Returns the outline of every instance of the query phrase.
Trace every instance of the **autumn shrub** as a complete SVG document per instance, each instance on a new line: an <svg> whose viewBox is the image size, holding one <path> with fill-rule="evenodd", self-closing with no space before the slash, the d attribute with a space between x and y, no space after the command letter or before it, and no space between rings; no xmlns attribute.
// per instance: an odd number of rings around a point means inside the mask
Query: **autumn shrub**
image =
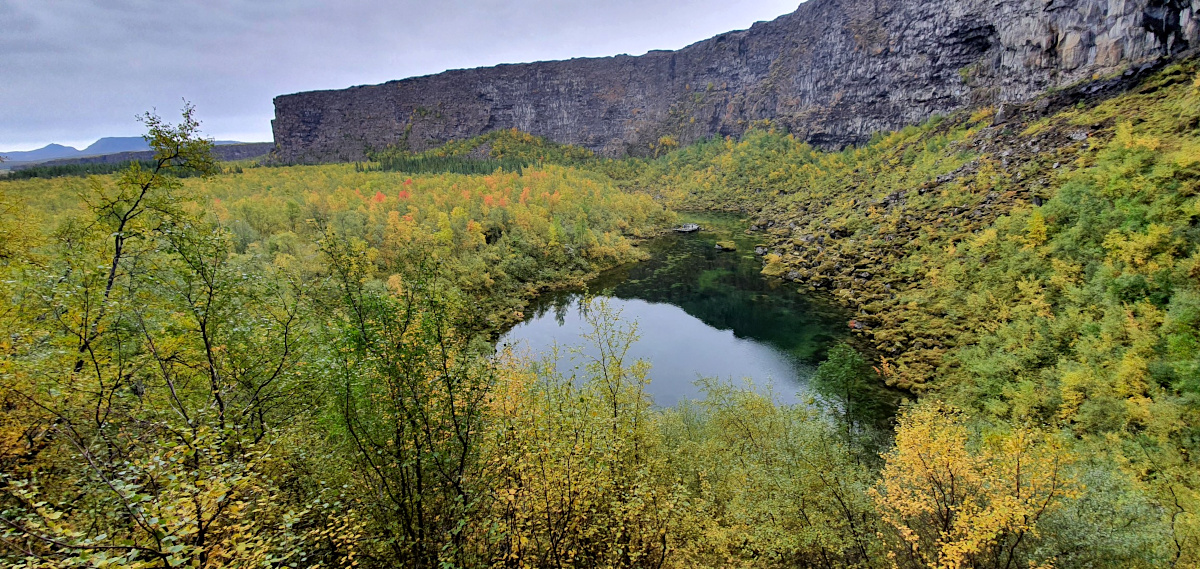
<svg viewBox="0 0 1200 569"><path fill-rule="evenodd" d="M880 566L884 561L880 542L874 537L879 523L867 493L875 476L871 468L857 460L856 454L827 417L807 405L779 405L768 395L709 379L705 384L705 399L665 411L661 422L672 470L687 489L686 523L681 533L687 537L679 547L680 566L792 567L799 566Z"/></svg>
<svg viewBox="0 0 1200 569"><path fill-rule="evenodd" d="M646 162L613 164L609 170L622 186L672 198L680 206L741 211L767 246L763 273L827 292L857 310L856 346L869 352L882 380L917 397L946 400L975 417L970 425L1017 431L1025 425L1071 434L1062 444L1068 455L1099 461L1075 474L1105 481L1050 517L1062 548L1029 537L1021 540L1029 556L1064 564L1196 564L1199 473L1195 463L1200 405L1196 396L1195 308L1200 209L1200 140L1195 127L1196 59L1174 63L1123 95L993 127L986 114L961 114L872 138L868 145L824 153L772 129L760 129L740 139L714 140ZM1130 526L1146 530L1110 533L1112 543L1143 543L1146 556L1123 558L1102 543L1106 524L1086 512L1107 509L1141 517ZM1074 525L1063 522L1069 509L1079 512ZM1081 550L1107 551L1090 560Z"/></svg>
<svg viewBox="0 0 1200 569"><path fill-rule="evenodd" d="M494 567L673 567L674 550L680 546L679 511L687 505L671 473L646 388L648 365L628 358L628 349L636 339L636 324L623 323L604 301L597 299L586 313L590 328L580 349L570 354L554 354L531 367L510 360L511 380L495 394L489 449L492 490L488 540ZM574 371L565 374L560 357L569 357Z"/></svg>
<svg viewBox="0 0 1200 569"><path fill-rule="evenodd" d="M902 547L891 556L898 565L916 567L976 567L1053 566L1054 558L1037 558L1031 550L1041 519L1062 507L1064 501L1077 497L1082 488L1069 470L1073 457L1052 434L1033 429L1019 428L974 436L964 414L935 401L910 410L901 416L894 449L889 452L879 483L871 492L885 523L891 527Z"/></svg>
<svg viewBox="0 0 1200 569"><path fill-rule="evenodd" d="M337 491L292 486L280 471L280 446L311 444L306 414L315 394L296 357L307 336L298 324L296 291L232 254L229 233L189 213L182 204L185 193L174 169L212 171L209 143L197 138L191 107L185 107L181 124L171 126L152 114L144 117L156 155L154 168L133 164L118 177L88 179L76 199L86 206L62 217L33 250L3 267L12 288L4 300L6 346L3 368L5 445L0 460L0 555L7 567L94 567L257 566L298 561L340 563L354 555L354 514L333 520Z"/></svg>

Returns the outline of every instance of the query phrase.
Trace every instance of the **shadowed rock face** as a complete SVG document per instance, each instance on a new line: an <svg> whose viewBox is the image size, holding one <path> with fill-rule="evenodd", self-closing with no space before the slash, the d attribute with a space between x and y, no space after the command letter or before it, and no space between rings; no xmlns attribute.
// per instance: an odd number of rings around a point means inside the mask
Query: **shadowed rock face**
<svg viewBox="0 0 1200 569"><path fill-rule="evenodd" d="M674 52L656 51L644 55L532 63L463 70L341 90L300 93L276 97L273 127L279 160L290 163L361 160L367 150L394 146L418 150L504 128L516 128L560 142L583 146L609 156L646 154L665 135L683 144L711 135L739 135L755 121L769 119L816 145L830 149L863 142L873 133L918 123L933 115L969 107L1027 101L1044 91L1120 70L1129 65L1200 46L1200 0L809 0L795 12L743 31L726 33Z"/></svg>

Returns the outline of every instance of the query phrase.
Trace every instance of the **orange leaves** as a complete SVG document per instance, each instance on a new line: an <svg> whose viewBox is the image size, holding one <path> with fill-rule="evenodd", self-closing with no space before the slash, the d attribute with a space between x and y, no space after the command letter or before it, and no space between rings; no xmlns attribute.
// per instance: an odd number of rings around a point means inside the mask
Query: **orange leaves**
<svg viewBox="0 0 1200 569"><path fill-rule="evenodd" d="M482 180L485 186L488 191L496 191L503 183L507 181L508 176L502 173L498 173L496 174L483 176Z"/></svg>
<svg viewBox="0 0 1200 569"><path fill-rule="evenodd" d="M877 366L872 366L872 368L876 373L878 375L886 381L890 378L895 375L896 371L895 367L887 357L881 356L880 359L880 364Z"/></svg>

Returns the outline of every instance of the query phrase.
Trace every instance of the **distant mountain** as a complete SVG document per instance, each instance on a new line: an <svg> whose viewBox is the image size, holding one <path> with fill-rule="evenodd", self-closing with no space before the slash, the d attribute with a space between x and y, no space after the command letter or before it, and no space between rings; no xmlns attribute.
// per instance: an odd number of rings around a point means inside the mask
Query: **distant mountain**
<svg viewBox="0 0 1200 569"><path fill-rule="evenodd" d="M143 137L137 136L135 137L109 137L101 138L80 152L79 156L90 156L108 154L123 152L142 151L151 149Z"/></svg>
<svg viewBox="0 0 1200 569"><path fill-rule="evenodd" d="M17 162L28 162L41 161L71 157L80 156L81 152L77 148L54 144L50 144L45 147L29 151L0 152L0 156L4 157L6 161Z"/></svg>
<svg viewBox="0 0 1200 569"><path fill-rule="evenodd" d="M141 136L135 137L108 137L102 138L82 150L58 144L51 144L39 149L28 151L14 151L10 152L0 151L0 156L4 157L5 163L0 168L7 168L18 163L28 164L54 160L106 155L111 154L146 151L150 149L148 143ZM215 145L220 146L246 144L238 141L214 141Z"/></svg>

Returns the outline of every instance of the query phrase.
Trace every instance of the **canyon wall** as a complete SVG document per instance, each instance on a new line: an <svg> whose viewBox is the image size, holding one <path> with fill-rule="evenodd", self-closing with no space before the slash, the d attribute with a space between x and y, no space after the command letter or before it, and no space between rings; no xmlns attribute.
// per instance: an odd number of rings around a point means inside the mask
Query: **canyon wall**
<svg viewBox="0 0 1200 569"><path fill-rule="evenodd" d="M277 160L290 163L361 160L369 150L395 146L416 151L498 129L514 128L612 156L646 154L666 136L682 145L710 135L741 135L753 122L768 119L818 146L836 148L865 141L876 131L892 130L962 108L1028 101L1041 93L1200 46L1200 0L809 0L788 16L699 42L677 51L656 51L641 55L531 63L462 70L340 90L307 92L276 97L273 126Z"/></svg>

